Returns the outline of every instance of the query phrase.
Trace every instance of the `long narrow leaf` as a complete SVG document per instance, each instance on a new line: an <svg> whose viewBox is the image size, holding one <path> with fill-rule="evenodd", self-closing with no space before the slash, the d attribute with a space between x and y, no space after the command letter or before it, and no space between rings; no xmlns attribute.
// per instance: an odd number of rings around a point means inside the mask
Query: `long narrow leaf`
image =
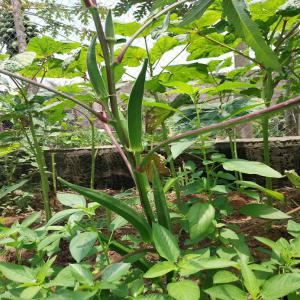
<svg viewBox="0 0 300 300"><path fill-rule="evenodd" d="M214 1L215 0L198 0L195 5L193 5L192 9L185 15L183 20L182 21L179 25L180 26L184 26L189 24L198 19L203 15L206 10Z"/></svg>
<svg viewBox="0 0 300 300"><path fill-rule="evenodd" d="M234 26L237 33L254 51L256 55L257 60L265 66L273 69L279 72L281 71L281 66L278 59L274 53L265 41L258 27L254 21L250 18L248 13L246 9L246 3L242 0L223 0L224 11L228 19Z"/></svg>
<svg viewBox="0 0 300 300"><path fill-rule="evenodd" d="M97 37L96 36L92 39L87 55L87 68L91 83L96 93L101 99L105 105L106 106L107 106L108 98L108 94L106 86L102 76L99 70L97 65L95 49L96 45L96 41Z"/></svg>
<svg viewBox="0 0 300 300"><path fill-rule="evenodd" d="M123 202L113 197L102 192L95 191L95 190L83 187L70 183L66 181L61 178L57 178L60 182L72 190L77 192L82 195L100 204L106 208L112 211L121 216L134 226L139 232L144 241L151 241L151 229L145 218L140 215L133 209L129 206Z"/></svg>
<svg viewBox="0 0 300 300"><path fill-rule="evenodd" d="M157 214L158 223L166 228L170 230L171 229L171 225L169 211L168 209L165 195L157 169L154 162L152 162L153 182L153 191L155 203Z"/></svg>
<svg viewBox="0 0 300 300"><path fill-rule="evenodd" d="M128 125L129 137L130 147L132 151L136 152L140 152L143 150L142 141L142 103L144 91L144 86L147 68L148 62L147 58L144 62L142 69L133 87L132 91L130 95L128 107Z"/></svg>

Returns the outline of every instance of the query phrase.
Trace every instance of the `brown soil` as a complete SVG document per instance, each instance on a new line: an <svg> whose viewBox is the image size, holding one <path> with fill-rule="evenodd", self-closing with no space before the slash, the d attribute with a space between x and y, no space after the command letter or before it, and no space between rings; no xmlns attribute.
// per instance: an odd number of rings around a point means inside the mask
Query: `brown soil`
<svg viewBox="0 0 300 300"><path fill-rule="evenodd" d="M263 220L241 215L238 210L243 206L252 202L253 199L235 192L229 194L228 198L233 210L229 217L222 217L222 222L231 225L236 225L240 228L237 232L242 232L246 237L250 248L254 257L260 261L264 259L265 255L256 248L264 246L253 237L258 236L263 236L275 241L280 238L290 238L286 230L286 223L276 222L267 222ZM285 212L288 212L300 206L300 191L289 188L279 190L285 194L286 201L282 202L277 201L274 206ZM56 265L63 266L74 262L69 250L69 243L66 241L61 241L59 254L56 260ZM1 224L8 227L17 221L21 222L31 213L24 213L17 216L4 217L0 219ZM114 234L114 239L121 240L124 235L136 235L136 232L129 224L117 230ZM15 262L16 260L15 250L10 250L0 255L0 261ZM185 198L186 202L193 198L197 198L201 201L207 201L208 197L204 194L195 194ZM22 250L21 254L23 263L32 257L33 252L28 250ZM112 262L120 261L121 256L114 251L109 251L109 255ZM184 241L188 240L188 235L182 230L179 235L179 241L182 247L184 247ZM52 201L55 212L61 210L63 206L57 201ZM208 246L212 243L206 240L197 245L200 247ZM168 198L170 202L175 202L175 195L171 192ZM300 211L293 215L295 221L300 221ZM149 254L149 259L154 262L158 257ZM89 260L92 264L95 263L96 256L92 256ZM179 233L179 227L175 223L174 232ZM136 210L141 211L141 207L136 205ZM105 191L115 195L116 191ZM130 247L132 243L122 241ZM100 209L99 216L103 216L103 212ZM140 244L140 248L147 245Z"/></svg>

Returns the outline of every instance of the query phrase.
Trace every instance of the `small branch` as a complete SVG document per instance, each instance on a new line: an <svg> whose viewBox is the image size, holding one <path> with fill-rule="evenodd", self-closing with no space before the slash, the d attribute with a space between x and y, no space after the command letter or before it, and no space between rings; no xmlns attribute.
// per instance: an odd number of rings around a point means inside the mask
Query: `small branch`
<svg viewBox="0 0 300 300"><path fill-rule="evenodd" d="M196 136L218 130L236 126L236 125L250 122L250 121L261 118L264 116L273 114L290 108L300 104L300 96L291 99L286 101L279 104L274 105L246 115L215 124L205 127L192 130L186 132L172 137L164 141L156 146L150 151L148 153L143 160L141 164L137 168L137 172L142 172L145 168L149 161L149 160L154 153L164 146L185 138L189 138L195 136Z"/></svg>
<svg viewBox="0 0 300 300"><path fill-rule="evenodd" d="M299 21L284 37L282 37L276 45L275 52L277 52L282 44L295 33L295 31L299 28L300 24Z"/></svg>
<svg viewBox="0 0 300 300"><path fill-rule="evenodd" d="M180 0L167 7L158 13L151 16L149 18L141 27L140 29L136 31L126 44L122 49L117 58L116 61L117 64L121 63L123 59L126 52L135 39L149 26L158 18L170 11L179 5L184 3L187 1L185 0ZM89 0L84 0L87 1L91 1Z"/></svg>
<svg viewBox="0 0 300 300"><path fill-rule="evenodd" d="M122 148L116 139L110 127L107 123L104 123L104 128L107 133L112 141L113 144L116 148L118 152L122 158L130 173L133 179L135 178L133 172L130 162L129 162L127 157Z"/></svg>
<svg viewBox="0 0 300 300"><path fill-rule="evenodd" d="M185 51L190 44L189 42L181 51L178 51L180 52L176 54L167 64L167 65L164 66L160 72L158 76L162 74L169 65L178 57Z"/></svg>
<svg viewBox="0 0 300 300"><path fill-rule="evenodd" d="M156 249L154 248L140 248L142 249L138 249L127 254L121 257L114 261L114 263L116 263L124 261L124 259L125 259L131 256L142 253L156 253Z"/></svg>
<svg viewBox="0 0 300 300"><path fill-rule="evenodd" d="M227 45L212 38L205 35L203 35L199 34L199 35L208 40L223 47L228 49L238 54L255 63L260 66L261 65L256 59L249 57L251 56L246 55L242 52L234 48Z"/></svg>
<svg viewBox="0 0 300 300"><path fill-rule="evenodd" d="M87 105L81 102L73 97L68 95L69 94L64 93L45 85L24 77L5 70L0 69L0 75L1 73L8 76L10 76L9 77L18 79L22 81L47 90L56 94L71 101L84 108L92 114L94 115L104 123L108 123L108 121L107 117L104 117L102 113L99 113L95 111Z"/></svg>

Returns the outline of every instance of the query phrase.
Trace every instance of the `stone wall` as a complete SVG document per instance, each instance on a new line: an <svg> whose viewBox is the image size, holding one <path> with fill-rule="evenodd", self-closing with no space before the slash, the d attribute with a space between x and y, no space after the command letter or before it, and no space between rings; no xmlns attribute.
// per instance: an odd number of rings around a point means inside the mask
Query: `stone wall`
<svg viewBox="0 0 300 300"><path fill-rule="evenodd" d="M91 156L89 147L80 149L52 150L46 150L45 153L48 167L51 171L51 153L55 153L56 169L57 175L71 182L88 187L90 183L91 165ZM133 181L125 165L113 146L106 146L98 149L96 161L95 187L99 189L127 189L133 187ZM294 169L300 174L300 137L289 137L287 138L270 138L270 147L272 167L282 173L286 170ZM263 161L263 145L261 139L242 139L237 141L238 154L240 158L256 161ZM219 152L224 153L227 157L231 157L230 146L228 141L217 141L215 147ZM200 168L200 160L194 158L187 153L178 159L178 163L183 160L193 159ZM285 179L274 180L274 186L279 187L289 184ZM26 174L29 167L28 165L18 166L17 174ZM253 179L258 183L263 183L264 178L257 176L248 179ZM0 181L5 177L0 166ZM38 180L38 176L35 176L35 180Z"/></svg>
<svg viewBox="0 0 300 300"><path fill-rule="evenodd" d="M100 189L111 188L115 189L128 188L133 187L133 182L127 169L119 155L113 147L108 146L99 148L96 163L96 173L95 186ZM72 182L86 186L89 186L90 174L90 150L87 148L85 149L57 150L46 152L48 158L47 161L50 162L50 152L55 152L57 167L57 174L62 177ZM286 170L294 169L300 173L300 137L286 138L270 138L270 147L272 167L282 173ZM237 145L239 158L256 161L263 161L263 145L261 139L242 139L237 141ZM219 152L224 153L227 157L231 157L230 146L228 141L217 141L215 147ZM285 180L281 179L274 181L275 186L280 186L288 183ZM256 175L254 179L259 183L263 183L263 178L258 179ZM180 159L192 159L188 154Z"/></svg>

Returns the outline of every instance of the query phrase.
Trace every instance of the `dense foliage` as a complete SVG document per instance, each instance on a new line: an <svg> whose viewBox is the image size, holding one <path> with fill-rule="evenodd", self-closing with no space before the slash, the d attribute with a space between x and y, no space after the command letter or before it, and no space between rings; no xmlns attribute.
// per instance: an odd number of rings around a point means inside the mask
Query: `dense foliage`
<svg viewBox="0 0 300 300"><path fill-rule="evenodd" d="M0 158L9 175L0 193L0 199L11 197L14 192L30 183L31 177L25 174L14 183L16 164L20 160L17 150L23 150L39 175L44 213L36 212L10 226L0 225L0 244L4 255L12 254L12 259L0 263L0 299L172 299L253 300L298 299L300 290L299 256L300 250L300 225L295 217L299 207L288 211L284 194L272 189L272 177L281 180L286 176L295 188L300 188L300 176L292 170L282 174L271 167L269 148L269 119L275 114L299 105L299 8L297 3L280 0L246 4L240 0L193 1L193 7L182 16L172 13L183 1L155 1L155 11L144 25L135 22L123 24L113 22L112 11L108 12L103 28L95 2L86 0L85 4L94 21L96 33L89 46L58 41L48 36L35 37L30 40L26 52L12 56L1 56L0 73L10 77L14 86L0 77L6 89L1 95L0 121L7 127L0 134ZM83 187L56 176L55 159L47 166L44 151L50 140L74 130L83 119L71 120L70 110L76 111L89 125L91 136L91 179L89 187ZM124 161L135 183L135 190L112 195L94 189L96 133L96 121L100 122ZM236 144L236 126L251 120L262 128L264 144L264 163L239 159ZM247 202L238 207L238 216L246 216L255 226L265 227L255 236L240 226L227 221L237 212L229 199L232 192L247 197ZM208 140L219 134L221 130L229 136L232 150L231 159L215 151ZM139 74L135 75L130 94L119 89L128 67L139 67ZM82 77L82 82L53 88L43 84L44 78L67 78ZM196 160L187 162L178 170L174 160L192 146ZM285 231L284 236L272 239L268 234L274 224L281 224ZM247 59L246 65L235 69L233 65L233 52ZM183 53L187 53L187 61L179 64L172 62ZM249 179L249 175L266 179L265 185ZM137 37L144 43L144 47L131 44ZM274 92L282 85L285 89L275 99ZM50 201L50 189L54 195L56 211ZM255 250L250 246L254 241L261 246ZM204 64L197 60L204 58L212 58ZM247 46L238 51L242 40ZM159 153L163 149L167 157L163 158Z"/></svg>

